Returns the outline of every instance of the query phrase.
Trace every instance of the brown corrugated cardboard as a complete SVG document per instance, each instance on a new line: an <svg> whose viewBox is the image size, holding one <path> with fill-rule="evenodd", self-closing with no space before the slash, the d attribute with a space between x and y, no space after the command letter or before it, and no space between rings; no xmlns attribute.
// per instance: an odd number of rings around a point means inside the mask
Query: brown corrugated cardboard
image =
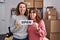
<svg viewBox="0 0 60 40"><path fill-rule="evenodd" d="M28 8L34 7L39 8L43 8L43 1L41 0L25 0L23 1L27 4Z"/></svg>
<svg viewBox="0 0 60 40"><path fill-rule="evenodd" d="M33 3L34 2L24 2L26 3L28 8L30 8L34 6Z"/></svg>
<svg viewBox="0 0 60 40"><path fill-rule="evenodd" d="M43 3L41 2L35 2L35 7L38 8L42 8L43 7Z"/></svg>
<svg viewBox="0 0 60 40"><path fill-rule="evenodd" d="M51 32L60 32L60 20L53 20L55 21L51 21Z"/></svg>
<svg viewBox="0 0 60 40"><path fill-rule="evenodd" d="M56 20L56 16L48 15L48 20Z"/></svg>
<svg viewBox="0 0 60 40"><path fill-rule="evenodd" d="M56 38L57 40L60 39L59 37L60 37L60 20L44 20L45 23L46 29L47 30L47 37L50 38L50 40L55 40ZM52 34L52 33L54 33ZM56 34L56 35L55 35ZM57 39L58 38L58 39Z"/></svg>
<svg viewBox="0 0 60 40"><path fill-rule="evenodd" d="M24 2L33 2L35 0L24 0Z"/></svg>
<svg viewBox="0 0 60 40"><path fill-rule="evenodd" d="M49 37L50 39L50 22L51 24L50 20L44 20L46 29L48 39Z"/></svg>
<svg viewBox="0 0 60 40"><path fill-rule="evenodd" d="M52 7L47 7L45 14L45 19L51 19L52 21L52 19L56 20L57 18L57 11Z"/></svg>
<svg viewBox="0 0 60 40"><path fill-rule="evenodd" d="M42 2L44 0L35 0L35 2Z"/></svg>
<svg viewBox="0 0 60 40"><path fill-rule="evenodd" d="M48 15L46 11L45 18L45 19L52 20L56 20L57 18L57 14L52 14L54 15L49 14Z"/></svg>
<svg viewBox="0 0 60 40"><path fill-rule="evenodd" d="M50 36L50 40L60 40L60 33L51 33Z"/></svg>
<svg viewBox="0 0 60 40"><path fill-rule="evenodd" d="M33 1L38 2L42 2L44 0L23 0L26 2L32 2Z"/></svg>

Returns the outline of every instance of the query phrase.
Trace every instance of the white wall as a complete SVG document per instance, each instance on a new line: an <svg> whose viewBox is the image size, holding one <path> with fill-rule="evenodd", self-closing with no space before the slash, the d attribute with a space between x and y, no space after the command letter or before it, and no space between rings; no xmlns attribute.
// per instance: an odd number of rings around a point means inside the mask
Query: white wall
<svg viewBox="0 0 60 40"><path fill-rule="evenodd" d="M4 33L8 32L8 28L10 25L10 20L11 8L15 8L19 2L23 2L25 0L5 0L5 2L4 3L0 3L0 34L6 34Z"/></svg>
<svg viewBox="0 0 60 40"><path fill-rule="evenodd" d="M44 0L43 5L44 3L44 14L42 15L45 15L45 8L48 6L53 6L57 9L58 13L58 18L56 19L60 19L60 0Z"/></svg>

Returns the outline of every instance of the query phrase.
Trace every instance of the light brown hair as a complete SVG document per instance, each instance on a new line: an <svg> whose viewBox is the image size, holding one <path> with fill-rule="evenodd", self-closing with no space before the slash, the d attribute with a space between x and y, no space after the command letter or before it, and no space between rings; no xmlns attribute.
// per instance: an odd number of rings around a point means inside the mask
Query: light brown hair
<svg viewBox="0 0 60 40"><path fill-rule="evenodd" d="M24 4L26 6L26 10L24 14L26 17L28 15L27 4L23 2L21 2L17 5L16 12L15 14L18 15L16 16L20 15L19 9L19 5L22 4Z"/></svg>

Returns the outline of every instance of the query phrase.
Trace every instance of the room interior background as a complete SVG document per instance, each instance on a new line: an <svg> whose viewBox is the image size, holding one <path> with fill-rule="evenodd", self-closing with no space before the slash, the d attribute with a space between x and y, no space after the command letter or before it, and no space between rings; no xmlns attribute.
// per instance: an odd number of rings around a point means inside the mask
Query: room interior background
<svg viewBox="0 0 60 40"><path fill-rule="evenodd" d="M11 10L12 8L16 8L17 4L20 2L24 2L24 0L4 0L4 2L0 2L0 34L4 34L8 32L8 27L10 26L10 22ZM60 0L43 0L43 19L45 16L45 11L47 6L54 6L58 12L57 20L58 19L60 19L60 3L59 5L60 1Z"/></svg>

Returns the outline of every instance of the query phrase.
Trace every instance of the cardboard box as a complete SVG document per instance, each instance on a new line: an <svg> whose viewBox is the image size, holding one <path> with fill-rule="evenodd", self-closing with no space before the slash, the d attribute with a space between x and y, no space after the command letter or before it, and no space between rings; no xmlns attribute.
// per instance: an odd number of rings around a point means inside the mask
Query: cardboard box
<svg viewBox="0 0 60 40"><path fill-rule="evenodd" d="M41 0L25 0L23 1L27 4L28 8L34 7L39 8L43 8L43 1Z"/></svg>
<svg viewBox="0 0 60 40"><path fill-rule="evenodd" d="M57 17L57 11L54 9L50 11L51 13L51 15L56 15Z"/></svg>
<svg viewBox="0 0 60 40"><path fill-rule="evenodd" d="M51 32L60 32L60 20L52 20L51 23Z"/></svg>
<svg viewBox="0 0 60 40"><path fill-rule="evenodd" d="M50 22L51 24L50 20L44 20L46 29L47 35L47 36L50 40L50 25L51 27Z"/></svg>
<svg viewBox="0 0 60 40"><path fill-rule="evenodd" d="M57 13L56 9L55 9L52 7L47 7L45 14L45 19L51 19L52 21L52 19L56 20L57 18Z"/></svg>
<svg viewBox="0 0 60 40"><path fill-rule="evenodd" d="M50 15L48 15L48 20L56 20L57 19L55 15L54 16Z"/></svg>
<svg viewBox="0 0 60 40"><path fill-rule="evenodd" d="M57 12L54 10L52 10L48 12L48 15L55 16L57 16Z"/></svg>
<svg viewBox="0 0 60 40"><path fill-rule="evenodd" d="M55 14L51 15L53 14L50 14L46 13L45 15L45 19L50 20L56 20L57 19L57 15Z"/></svg>
<svg viewBox="0 0 60 40"><path fill-rule="evenodd" d="M53 9L55 7L51 6L47 6L46 9L49 8L49 9Z"/></svg>
<svg viewBox="0 0 60 40"><path fill-rule="evenodd" d="M51 16L51 20L56 20L57 19L56 16Z"/></svg>
<svg viewBox="0 0 60 40"><path fill-rule="evenodd" d="M35 0L35 2L43 2L43 0Z"/></svg>
<svg viewBox="0 0 60 40"><path fill-rule="evenodd" d="M26 2L34 2L32 1L38 2L42 2L44 0L23 0Z"/></svg>
<svg viewBox="0 0 60 40"><path fill-rule="evenodd" d="M57 11L54 9L48 9L50 10L47 9L48 14L55 15L57 14Z"/></svg>
<svg viewBox="0 0 60 40"><path fill-rule="evenodd" d="M47 36L50 40L51 38L50 39L51 35L49 34L54 33L60 33L60 20L44 20L46 28L47 34Z"/></svg>
<svg viewBox="0 0 60 40"><path fill-rule="evenodd" d="M24 2L33 2L35 0L24 0Z"/></svg>
<svg viewBox="0 0 60 40"><path fill-rule="evenodd" d="M51 33L50 36L50 40L60 40L60 33L56 33L58 32L54 33Z"/></svg>
<svg viewBox="0 0 60 40"><path fill-rule="evenodd" d="M27 4L27 8L29 8L34 7L33 2L24 2Z"/></svg>
<svg viewBox="0 0 60 40"><path fill-rule="evenodd" d="M44 19L47 20L48 20L48 13L49 12L45 11L45 15Z"/></svg>
<svg viewBox="0 0 60 40"><path fill-rule="evenodd" d="M30 8L34 6L33 2L34 4L34 0L25 0L23 1L27 4L27 8Z"/></svg>
<svg viewBox="0 0 60 40"><path fill-rule="evenodd" d="M43 8L43 2L35 2L35 7L38 8Z"/></svg>

